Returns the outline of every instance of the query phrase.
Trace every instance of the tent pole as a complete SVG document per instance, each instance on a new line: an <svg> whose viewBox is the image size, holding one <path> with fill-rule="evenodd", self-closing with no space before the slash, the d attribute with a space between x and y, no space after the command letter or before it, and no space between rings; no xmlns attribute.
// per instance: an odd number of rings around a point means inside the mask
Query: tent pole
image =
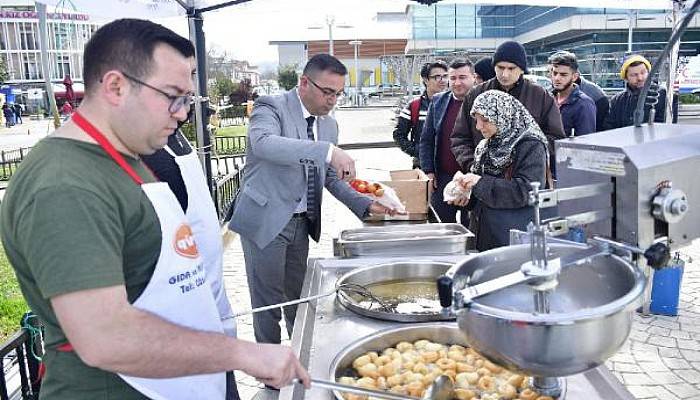
<svg viewBox="0 0 700 400"><path fill-rule="evenodd" d="M45 82L46 91L49 102L50 112L53 116L54 128L60 128L61 124L51 82L47 46L47 19L46 4L39 2L35 2L36 8L39 18L39 36L42 74Z"/></svg>
<svg viewBox="0 0 700 400"><path fill-rule="evenodd" d="M672 112L674 89L674 83L677 75L676 74L681 38L679 37L678 41L675 42L670 52L668 65L669 65L667 84L665 115L667 123L671 123L673 119L673 110ZM678 25L680 21L680 15L683 4L683 0L673 0L672 21L672 28L671 32L678 28Z"/></svg>
<svg viewBox="0 0 700 400"><path fill-rule="evenodd" d="M209 102L207 90L207 77L206 60L205 37L203 29L203 18L200 10L191 10L188 14L188 21L190 36L190 40L194 43L196 60L195 85L196 94L195 109L196 147L204 170L209 190L213 194L213 184L211 162L211 139L208 127L209 118L208 109Z"/></svg>

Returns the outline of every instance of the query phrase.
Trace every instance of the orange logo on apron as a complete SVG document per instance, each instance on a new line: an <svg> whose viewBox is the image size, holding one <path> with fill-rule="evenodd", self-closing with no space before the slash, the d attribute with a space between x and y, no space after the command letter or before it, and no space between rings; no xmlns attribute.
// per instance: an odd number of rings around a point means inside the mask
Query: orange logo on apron
<svg viewBox="0 0 700 400"><path fill-rule="evenodd" d="M175 235L174 246L175 251L179 254L185 257L190 258L197 258L199 254L190 226L186 224L181 224L178 228Z"/></svg>

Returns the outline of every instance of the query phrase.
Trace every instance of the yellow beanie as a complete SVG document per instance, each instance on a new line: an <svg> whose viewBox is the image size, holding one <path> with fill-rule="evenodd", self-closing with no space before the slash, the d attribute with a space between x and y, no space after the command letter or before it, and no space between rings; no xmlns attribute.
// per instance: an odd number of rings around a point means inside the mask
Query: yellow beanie
<svg viewBox="0 0 700 400"><path fill-rule="evenodd" d="M646 66L648 71L652 70L651 69L651 63L644 57L640 55L631 55L624 61L620 70L620 76L622 80L626 79L627 71L630 65L637 62L641 62Z"/></svg>

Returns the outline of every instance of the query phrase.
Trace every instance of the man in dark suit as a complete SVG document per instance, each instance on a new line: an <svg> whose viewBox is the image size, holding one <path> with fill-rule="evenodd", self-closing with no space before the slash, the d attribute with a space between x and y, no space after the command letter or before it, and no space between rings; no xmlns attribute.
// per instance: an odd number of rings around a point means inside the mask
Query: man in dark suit
<svg viewBox="0 0 700 400"><path fill-rule="evenodd" d="M355 177L354 161L348 154L335 146L338 138L338 123L329 115L343 91L347 69L336 57L321 53L311 58L305 67L297 88L278 96L263 96L256 101L250 120L244 183L237 199L229 228L241 235L252 306L259 307L299 298L307 263L309 236L318 241L320 237L322 190L324 186L360 218L369 214L394 213L353 190L343 179ZM257 342L280 343L280 322L281 316L279 309L254 314L254 329ZM291 334L297 307L286 307L284 311L287 330Z"/></svg>

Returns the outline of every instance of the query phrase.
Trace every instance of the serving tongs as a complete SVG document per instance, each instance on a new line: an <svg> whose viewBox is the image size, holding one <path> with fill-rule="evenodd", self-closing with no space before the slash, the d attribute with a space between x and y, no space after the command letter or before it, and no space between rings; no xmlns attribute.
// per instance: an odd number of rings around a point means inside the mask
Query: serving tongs
<svg viewBox="0 0 700 400"><path fill-rule="evenodd" d="M424 394L421 398L384 391L369 389L328 381L315 379L311 379L311 385L315 387L328 389L337 391L390 400L448 400L452 399L454 391L453 383L449 377L445 375L441 375L427 388ZM300 380L296 379L292 382L296 384L301 384Z"/></svg>
<svg viewBox="0 0 700 400"><path fill-rule="evenodd" d="M383 311L390 311L391 307L376 296L365 286L354 283L343 283L332 290L327 292L294 300L281 303L258 307L242 311L234 314L233 317L237 317L256 313L305 303L333 295L341 291L348 293L356 294L378 304Z"/></svg>

